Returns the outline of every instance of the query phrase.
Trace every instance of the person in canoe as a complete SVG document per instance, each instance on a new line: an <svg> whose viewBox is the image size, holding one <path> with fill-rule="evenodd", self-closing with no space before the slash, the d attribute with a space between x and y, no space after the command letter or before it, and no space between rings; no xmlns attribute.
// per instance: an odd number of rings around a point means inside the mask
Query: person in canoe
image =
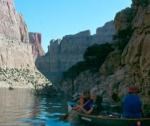
<svg viewBox="0 0 150 126"><path fill-rule="evenodd" d="M83 96L81 96L79 101L80 101L78 106L74 108L74 110L85 113L86 114L98 115L101 111L102 109L102 104L101 106L102 101L102 97L101 95L97 95L97 94L96 92L92 92L90 93L89 91L85 91L83 94Z"/></svg>
<svg viewBox="0 0 150 126"><path fill-rule="evenodd" d="M96 94L92 96L93 102L94 102L93 107L93 111L90 113L93 115L99 115L103 108L102 107L102 103L103 99L101 95L96 95Z"/></svg>
<svg viewBox="0 0 150 126"><path fill-rule="evenodd" d="M128 95L124 97L123 102L123 117L128 118L141 118L142 116L142 103L140 98L137 94L139 90L137 89L139 88L132 86L134 87L129 87L128 90Z"/></svg>
<svg viewBox="0 0 150 126"><path fill-rule="evenodd" d="M90 91L84 91L82 96L81 94L79 101L79 105L78 105L72 109L74 110L85 113L86 114L90 114L93 110L93 106L94 102L93 99L91 99Z"/></svg>

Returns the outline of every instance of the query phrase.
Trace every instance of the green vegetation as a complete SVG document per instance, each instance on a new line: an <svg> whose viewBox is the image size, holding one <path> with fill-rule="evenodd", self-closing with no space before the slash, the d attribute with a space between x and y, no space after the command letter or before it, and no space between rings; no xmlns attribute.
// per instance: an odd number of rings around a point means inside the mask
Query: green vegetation
<svg viewBox="0 0 150 126"><path fill-rule="evenodd" d="M130 26L126 28L127 29L121 30L119 31L117 35L114 36L114 40L116 40L115 44L114 45L122 52L128 43L132 35L133 31L133 30Z"/></svg>
<svg viewBox="0 0 150 126"><path fill-rule="evenodd" d="M141 6L143 7L147 7L149 5L150 1L148 0L141 0L139 1Z"/></svg>
<svg viewBox="0 0 150 126"><path fill-rule="evenodd" d="M122 52L126 46L130 39L132 35L134 30L133 29L131 25L133 24L131 24L136 14L136 11L132 8L127 8L125 9L120 12L116 14L116 18L118 17L122 18L121 17L123 18L123 16L126 20L126 28L122 29L120 31L119 30L115 36L114 34L115 46L117 48Z"/></svg>
<svg viewBox="0 0 150 126"><path fill-rule="evenodd" d="M85 51L84 58L84 59L90 69L94 69L93 68L97 70L98 70L101 65L102 65L109 53L113 51L112 45L108 43L104 44L102 44L100 45L96 44L86 49L88 50Z"/></svg>
<svg viewBox="0 0 150 126"><path fill-rule="evenodd" d="M141 5L143 7L147 7L150 2L149 0L132 0L133 4L138 6Z"/></svg>
<svg viewBox="0 0 150 126"><path fill-rule="evenodd" d="M82 72L88 70L94 71L94 72L98 71L101 65L102 65L109 53L113 51L112 45L108 43L104 44L100 44L102 45L95 44L88 48L87 49L85 52L84 57L84 61L80 62L79 62L73 66L68 70L65 72L64 73L64 77L67 78L74 78L80 74Z"/></svg>
<svg viewBox="0 0 150 126"><path fill-rule="evenodd" d="M120 55L128 43L132 35L134 30L133 29L131 25L131 23L134 18L136 14L135 10L132 8L127 8L117 14L116 17L116 18L121 16L121 17L123 16L126 20L127 25L126 28L119 30L116 35L114 35L114 41L116 41L112 44L107 43L99 45L97 44L93 45L86 50L84 56L84 61L80 62L79 62L73 66L65 72L64 73L64 78L70 78L74 79L76 77L82 72L88 70L92 71L93 72L97 72L102 64L103 64L106 58L109 54L111 52L115 49L118 49L120 51Z"/></svg>
<svg viewBox="0 0 150 126"><path fill-rule="evenodd" d="M82 71L84 71L88 69L85 61L81 61L83 62L78 62L78 63L74 65L65 72L64 73L64 78L72 78L72 79L79 75Z"/></svg>

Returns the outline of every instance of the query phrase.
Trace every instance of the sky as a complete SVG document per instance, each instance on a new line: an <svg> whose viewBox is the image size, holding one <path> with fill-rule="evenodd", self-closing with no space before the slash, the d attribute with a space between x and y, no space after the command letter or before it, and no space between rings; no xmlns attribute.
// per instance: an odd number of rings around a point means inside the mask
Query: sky
<svg viewBox="0 0 150 126"><path fill-rule="evenodd" d="M97 28L102 26L107 22L114 19L116 13L123 9L127 7L130 7L131 3L131 0L14 0L15 2L15 6L18 12L22 14L30 32L38 32L42 34L42 46L46 53L48 45L51 39L56 39L60 38L60 40L63 36L71 34L75 34L81 31L88 30L88 28L91 32L91 34L95 34Z"/></svg>

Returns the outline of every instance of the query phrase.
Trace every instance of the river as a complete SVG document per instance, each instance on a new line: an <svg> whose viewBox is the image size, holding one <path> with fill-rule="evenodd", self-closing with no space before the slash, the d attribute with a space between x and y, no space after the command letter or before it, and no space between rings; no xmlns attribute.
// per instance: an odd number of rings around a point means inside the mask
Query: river
<svg viewBox="0 0 150 126"><path fill-rule="evenodd" d="M69 122L60 121L59 117L64 114L66 113L67 109L66 105L66 101L64 98L60 97L51 98L43 97L38 97L34 95L33 94L31 90L27 89L16 89L12 90L4 89L0 89L0 126L70 126Z"/></svg>

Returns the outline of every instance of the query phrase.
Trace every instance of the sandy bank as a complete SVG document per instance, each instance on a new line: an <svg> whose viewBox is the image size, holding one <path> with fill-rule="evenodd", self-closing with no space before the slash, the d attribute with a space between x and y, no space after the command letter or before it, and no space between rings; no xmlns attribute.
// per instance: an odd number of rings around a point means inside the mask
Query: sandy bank
<svg viewBox="0 0 150 126"><path fill-rule="evenodd" d="M22 84L14 83L16 84L11 84L11 85L6 82L2 81L0 81L0 88L10 88L11 87L15 89L15 88L20 89L18 88L29 89L34 89L34 86L31 84L24 85Z"/></svg>

